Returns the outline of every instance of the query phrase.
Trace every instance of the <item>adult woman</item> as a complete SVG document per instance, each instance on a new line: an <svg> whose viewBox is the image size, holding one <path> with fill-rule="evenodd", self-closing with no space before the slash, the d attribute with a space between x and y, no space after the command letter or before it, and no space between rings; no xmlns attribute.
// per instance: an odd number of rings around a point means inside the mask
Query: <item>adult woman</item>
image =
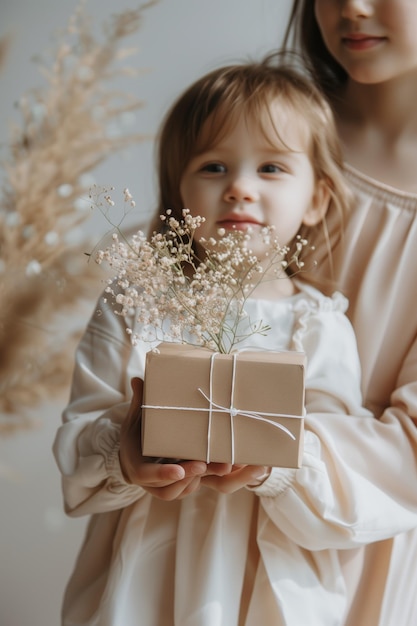
<svg viewBox="0 0 417 626"><path fill-rule="evenodd" d="M415 568L417 552L417 318L415 314L417 282L413 277L417 261L417 178L414 171L417 158L417 39L417 3L404 0L336 1L332 0L295 0L285 40L286 49L292 43L301 51L304 62L326 94L334 110L344 153L346 174L356 195L356 203L345 224L344 235L334 256L333 276L350 301L349 314L356 330L363 369L363 388L366 404L377 418L363 438L358 435L357 444L365 462L358 470L364 480L391 500L392 506L380 508L380 500L375 496L375 525L386 524L386 539L345 555L351 560L345 574L352 591L352 604L345 623L350 626L399 624L406 626L417 623L417 601L412 590L417 583Z"/></svg>

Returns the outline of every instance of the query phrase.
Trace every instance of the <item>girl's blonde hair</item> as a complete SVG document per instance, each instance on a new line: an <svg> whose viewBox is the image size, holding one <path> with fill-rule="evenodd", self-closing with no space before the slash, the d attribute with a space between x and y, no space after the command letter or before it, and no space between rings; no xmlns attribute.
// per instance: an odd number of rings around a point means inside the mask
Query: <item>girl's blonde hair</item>
<svg viewBox="0 0 417 626"><path fill-rule="evenodd" d="M327 215L338 213L339 227L350 202L350 193L344 178L341 152L331 108L319 90L295 68L280 62L280 53L273 53L260 62L251 62L223 67L212 71L195 82L179 97L168 112L160 129L158 157L159 191L159 204L155 218L151 225L151 232L164 230L164 223L158 218L170 208L174 217L181 219L183 207L180 192L180 186L183 174L190 160L201 151L208 149L227 133L239 116L259 120L261 131L266 132L261 120L266 118L259 113L270 112L272 104L282 104L291 119L294 115L294 123L305 126L309 134L309 154L317 182L322 179L327 183L331 197ZM311 243L315 243L318 237L327 236L325 217L322 223L313 228L302 227L299 234ZM277 137L267 138L273 143L280 140L277 128ZM199 207L187 207L197 212Z"/></svg>

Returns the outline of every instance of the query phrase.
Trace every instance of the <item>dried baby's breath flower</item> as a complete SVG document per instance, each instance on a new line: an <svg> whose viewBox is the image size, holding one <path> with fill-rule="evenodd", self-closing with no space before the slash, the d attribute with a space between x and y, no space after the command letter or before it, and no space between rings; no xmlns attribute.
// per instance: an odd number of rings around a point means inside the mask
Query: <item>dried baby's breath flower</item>
<svg viewBox="0 0 417 626"><path fill-rule="evenodd" d="M161 218L165 225L164 233L156 232L148 239L141 230L127 240L118 226L114 233L111 245L95 254L98 264L106 262L115 274L105 290L116 303L115 312L123 316L134 316L139 326L129 333L134 344L138 341L176 341L209 348L226 354L253 334L265 335L270 328L261 321L252 322L245 310L245 303L262 280L280 277L290 265L297 271L303 266L299 256L308 242L301 238L297 240L294 253L290 256L288 247L280 245L272 228L264 228L262 235L267 247L267 261L263 266L249 248L250 234L240 231L227 232L219 228L219 239L198 239L204 251L203 258L197 258L194 245L196 231L204 222L204 218L192 215L184 208L180 222L172 216L169 210Z"/></svg>

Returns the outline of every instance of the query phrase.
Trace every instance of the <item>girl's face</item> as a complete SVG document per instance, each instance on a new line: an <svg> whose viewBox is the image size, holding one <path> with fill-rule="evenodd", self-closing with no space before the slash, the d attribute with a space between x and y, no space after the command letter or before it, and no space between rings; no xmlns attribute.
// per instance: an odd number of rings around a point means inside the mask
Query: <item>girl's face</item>
<svg viewBox="0 0 417 626"><path fill-rule="evenodd" d="M192 215L201 215L206 221L197 233L201 238L218 237L218 229L252 231L250 247L261 260L265 246L260 235L263 227L274 226L280 245L290 243L302 224L314 225L321 220L327 209L329 198L327 186L322 182L317 183L308 151L310 138L305 122L297 122L293 113L289 114L282 104L273 102L270 113L272 122L266 114L262 129L257 121L240 115L236 124L213 146L192 158L185 170L181 180L180 189L183 206L189 209ZM273 146L268 138L276 137L275 127L280 134L281 142L277 138Z"/></svg>
<svg viewBox="0 0 417 626"><path fill-rule="evenodd" d="M417 72L417 0L315 0L315 16L324 41L329 51L335 59L345 70L352 79L360 83L370 84L383 82L411 72Z"/></svg>

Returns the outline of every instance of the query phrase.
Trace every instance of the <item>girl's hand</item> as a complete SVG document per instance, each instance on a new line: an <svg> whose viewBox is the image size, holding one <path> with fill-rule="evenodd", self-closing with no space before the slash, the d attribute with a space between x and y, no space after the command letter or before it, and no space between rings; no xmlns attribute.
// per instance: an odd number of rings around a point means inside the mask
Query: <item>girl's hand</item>
<svg viewBox="0 0 417 626"><path fill-rule="evenodd" d="M229 494L234 492L244 487L253 487L258 486L266 480L270 474L271 468L263 466L243 465L230 466L230 471L221 475L209 475L208 473L201 479L201 483L206 486L222 493Z"/></svg>
<svg viewBox="0 0 417 626"><path fill-rule="evenodd" d="M256 466L246 466L215 463L207 464L201 461L186 461L179 463L155 463L142 456L140 449L141 433L141 409L143 390L143 380L134 377L131 382L133 395L129 409L121 428L119 457L122 472L127 482L139 485L153 496L167 501L182 498L198 489L202 484L223 493L231 493L246 486L254 486L266 479L268 468Z"/></svg>
<svg viewBox="0 0 417 626"><path fill-rule="evenodd" d="M134 377L131 382L133 395L129 410L121 428L119 458L122 471L127 482L139 485L152 495L164 500L172 500L184 497L199 488L202 475L207 471L207 464L200 461L187 461L180 463L167 463L161 464L147 461L146 457L142 456L140 449L141 433L141 409L143 390L143 380Z"/></svg>

